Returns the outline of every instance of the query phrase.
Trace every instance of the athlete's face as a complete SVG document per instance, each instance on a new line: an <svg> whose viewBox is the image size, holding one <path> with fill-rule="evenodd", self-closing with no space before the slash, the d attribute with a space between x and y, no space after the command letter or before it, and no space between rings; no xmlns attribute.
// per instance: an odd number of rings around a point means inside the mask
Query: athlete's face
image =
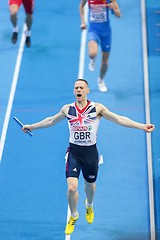
<svg viewBox="0 0 160 240"><path fill-rule="evenodd" d="M87 95L89 92L90 91L87 84L83 81L77 81L74 86L74 92L76 99L79 103L80 100L80 102L85 100L87 99Z"/></svg>

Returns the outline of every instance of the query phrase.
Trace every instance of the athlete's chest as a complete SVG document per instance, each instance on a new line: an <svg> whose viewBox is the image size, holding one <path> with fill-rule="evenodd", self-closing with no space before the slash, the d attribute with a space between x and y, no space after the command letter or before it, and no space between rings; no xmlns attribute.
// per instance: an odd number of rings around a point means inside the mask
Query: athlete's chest
<svg viewBox="0 0 160 240"><path fill-rule="evenodd" d="M90 124L95 122L97 118L96 110L95 106L89 105L87 108L83 109L82 110L77 108L74 106L70 106L67 116L68 122L69 122L71 126L82 126Z"/></svg>
<svg viewBox="0 0 160 240"><path fill-rule="evenodd" d="M90 0L88 1L89 7L89 16L90 22L100 23L103 22L107 22L108 20L108 5L109 1L103 0Z"/></svg>

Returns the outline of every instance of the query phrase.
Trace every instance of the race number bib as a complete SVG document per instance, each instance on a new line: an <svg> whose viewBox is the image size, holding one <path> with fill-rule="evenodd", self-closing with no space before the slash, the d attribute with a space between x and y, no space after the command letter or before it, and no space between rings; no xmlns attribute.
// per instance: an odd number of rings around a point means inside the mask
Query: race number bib
<svg viewBox="0 0 160 240"><path fill-rule="evenodd" d="M91 3L90 8L90 22L100 23L103 22L107 22L107 18L106 5L104 4L92 5Z"/></svg>

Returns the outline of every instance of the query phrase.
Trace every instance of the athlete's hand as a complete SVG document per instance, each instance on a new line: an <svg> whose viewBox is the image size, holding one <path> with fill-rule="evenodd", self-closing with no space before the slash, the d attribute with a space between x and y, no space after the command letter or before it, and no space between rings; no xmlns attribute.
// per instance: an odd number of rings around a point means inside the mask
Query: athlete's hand
<svg viewBox="0 0 160 240"><path fill-rule="evenodd" d="M111 3L106 6L110 7L108 8L113 10L116 8L117 8L117 3L113 2L114 3Z"/></svg>
<svg viewBox="0 0 160 240"><path fill-rule="evenodd" d="M22 129L23 132L27 133L27 129L28 130L31 132L33 130L31 126L32 125L24 125Z"/></svg>
<svg viewBox="0 0 160 240"><path fill-rule="evenodd" d="M83 24L82 22L80 26L81 30L83 30L87 29L87 25L84 21Z"/></svg>
<svg viewBox="0 0 160 240"><path fill-rule="evenodd" d="M116 1L115 1L111 2L111 3L107 5L111 11L115 14L116 17L121 17L122 15L120 10Z"/></svg>
<svg viewBox="0 0 160 240"><path fill-rule="evenodd" d="M155 126L152 124L146 124L144 128L144 132L145 131L148 133L150 133L155 130Z"/></svg>

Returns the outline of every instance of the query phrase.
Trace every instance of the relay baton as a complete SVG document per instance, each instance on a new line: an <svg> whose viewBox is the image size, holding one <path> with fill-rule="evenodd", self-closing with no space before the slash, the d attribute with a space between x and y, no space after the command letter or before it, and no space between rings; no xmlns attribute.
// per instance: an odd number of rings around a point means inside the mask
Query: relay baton
<svg viewBox="0 0 160 240"><path fill-rule="evenodd" d="M23 129L24 124L16 117L13 117L13 118ZM31 136L33 136L33 133L31 131L27 130L27 133Z"/></svg>

